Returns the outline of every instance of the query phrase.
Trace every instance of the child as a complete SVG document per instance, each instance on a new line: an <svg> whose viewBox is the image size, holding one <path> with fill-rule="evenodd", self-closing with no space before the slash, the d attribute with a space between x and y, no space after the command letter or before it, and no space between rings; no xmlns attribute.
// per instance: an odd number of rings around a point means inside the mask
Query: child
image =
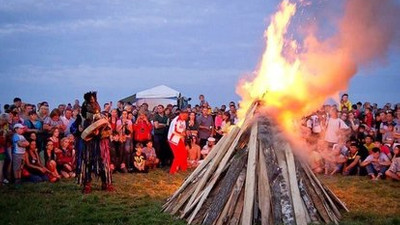
<svg viewBox="0 0 400 225"><path fill-rule="evenodd" d="M69 139L65 137L61 141L61 149L55 151L56 157L57 166L60 172L64 178L66 178L75 177L73 160L74 159L73 152L73 151L68 148L70 144Z"/></svg>
<svg viewBox="0 0 400 225"><path fill-rule="evenodd" d="M159 164L159 160L156 155L155 150L153 147L153 143L152 141L148 141L146 144L146 147L142 149L142 151L146 156L146 164L147 168L153 168L153 169Z"/></svg>
<svg viewBox="0 0 400 225"><path fill-rule="evenodd" d="M191 136L190 141L186 147L186 148L188 152L188 167L190 168L194 168L198 166L201 155L200 150L200 146L196 144L197 140L196 136Z"/></svg>
<svg viewBox="0 0 400 225"><path fill-rule="evenodd" d="M207 140L207 145L204 146L201 151L202 158L205 159L207 156L211 151L215 145L215 138L211 137L210 136Z"/></svg>
<svg viewBox="0 0 400 225"><path fill-rule="evenodd" d="M15 132L12 138L12 149L13 153L12 158L13 171L16 184L20 184L21 180L22 170L22 166L24 159L26 149L29 145L29 143L22 134L23 134L25 130L24 126L20 123L18 123L13 126Z"/></svg>
<svg viewBox="0 0 400 225"><path fill-rule="evenodd" d="M394 147L393 154L394 152L392 162L389 168L385 173L386 176L394 180L400 181L400 145L397 145Z"/></svg>
<svg viewBox="0 0 400 225"><path fill-rule="evenodd" d="M365 167L366 167L368 174L371 178L371 180L379 180L385 173L391 163L390 159L388 157L385 153L381 153L379 148L375 146L372 150L370 155L362 162L360 166Z"/></svg>
<svg viewBox="0 0 400 225"><path fill-rule="evenodd" d="M141 142L137 143L135 149L136 151L133 156L133 162L134 166L133 171L136 172L143 173L147 173L148 171L146 165L146 156L142 151L143 146Z"/></svg>

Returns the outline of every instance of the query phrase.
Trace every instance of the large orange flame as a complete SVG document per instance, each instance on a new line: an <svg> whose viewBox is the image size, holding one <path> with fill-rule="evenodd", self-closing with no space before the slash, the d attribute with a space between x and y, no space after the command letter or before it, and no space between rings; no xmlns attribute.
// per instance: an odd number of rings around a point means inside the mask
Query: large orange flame
<svg viewBox="0 0 400 225"><path fill-rule="evenodd" d="M243 118L244 114L255 99L261 100L272 114L277 116L279 121L282 122L285 128L290 128L291 124L296 115L303 113L309 108L305 104L302 108L300 103L306 102L309 95L302 75L299 71L300 60L296 57L289 62L283 55L283 51L286 44L285 37L291 17L296 13L296 5L284 0L280 6L280 10L273 16L270 24L266 32L266 36L267 46L262 58L261 64L256 76L251 82L243 81L240 85L238 91L244 99L240 102L239 118ZM293 41L285 47L296 48L296 43ZM294 107L294 104L299 107Z"/></svg>

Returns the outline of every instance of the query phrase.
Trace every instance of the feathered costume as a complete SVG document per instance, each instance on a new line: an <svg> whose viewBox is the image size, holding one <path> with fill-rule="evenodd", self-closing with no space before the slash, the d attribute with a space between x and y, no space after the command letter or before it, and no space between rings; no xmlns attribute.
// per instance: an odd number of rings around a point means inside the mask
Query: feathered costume
<svg viewBox="0 0 400 225"><path fill-rule="evenodd" d="M112 182L112 176L110 168L110 153L109 146L111 130L110 124L108 122L100 113L101 109L97 101L97 92L89 92L84 95L85 102L83 102L82 109L82 114L84 121L78 116L77 120L71 125L71 131L74 135L76 139L77 163L78 184L84 184L83 193L90 193L91 191L92 172L94 172L96 176L100 176L102 183L102 190L113 191Z"/></svg>

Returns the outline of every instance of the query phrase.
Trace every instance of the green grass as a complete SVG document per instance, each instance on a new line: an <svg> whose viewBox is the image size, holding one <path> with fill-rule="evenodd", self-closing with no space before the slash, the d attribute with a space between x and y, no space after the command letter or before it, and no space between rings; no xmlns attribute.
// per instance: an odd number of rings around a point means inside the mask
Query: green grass
<svg viewBox="0 0 400 225"><path fill-rule="evenodd" d="M171 216L160 212L164 202L180 185L189 172L172 176L163 170L158 169L147 174L115 174L114 179L116 192L110 193L100 191L100 180L93 181L93 193L88 195L81 195L81 187L77 185L71 180L65 180L55 184L46 183L38 184L24 183L21 188L16 188L12 185L0 187L0 224L62 225L93 224L99 225L104 224L184 224L186 223ZM351 211L345 214L341 224L400 224L400 202L399 193L400 183L388 181L371 182L366 177L326 177L320 176L321 180L331 188L346 204Z"/></svg>

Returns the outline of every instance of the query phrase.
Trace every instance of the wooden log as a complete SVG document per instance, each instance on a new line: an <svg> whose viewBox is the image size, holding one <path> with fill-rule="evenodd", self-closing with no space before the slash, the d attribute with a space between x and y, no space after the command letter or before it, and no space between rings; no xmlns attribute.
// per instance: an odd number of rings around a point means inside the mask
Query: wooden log
<svg viewBox="0 0 400 225"><path fill-rule="evenodd" d="M313 202L308 192L307 193L307 188L303 180L305 179L304 176L306 175L301 175L299 167L299 164L296 160L296 172L298 183L300 194L302 198L311 221L311 223L318 223L322 221L322 219L318 214Z"/></svg>
<svg viewBox="0 0 400 225"><path fill-rule="evenodd" d="M198 195L203 189L210 177L214 174L215 170L219 165L221 160L224 156L226 152L227 151L231 148L232 142L239 139L239 135L243 132L239 132L240 129L234 129L229 133L232 133L226 141L219 149L215 149L211 152L215 151L216 155L211 159L210 165L207 170L203 177L199 180L198 184L196 184L196 188L188 203L185 208L184 213L187 213L192 206L193 203L198 196ZM209 154L207 158L211 158Z"/></svg>
<svg viewBox="0 0 400 225"><path fill-rule="evenodd" d="M261 224L264 225L271 224L273 223L271 215L271 202L270 183L268 177L268 173L266 163L266 159L264 153L263 147L260 143L259 148L260 148L259 153L259 157L258 178L258 196L259 202L258 200L259 205L258 206L260 210L261 214Z"/></svg>
<svg viewBox="0 0 400 225"><path fill-rule="evenodd" d="M341 209L345 211L345 212L349 212L349 210L344 203L345 202L343 202L336 196L337 195L333 193L330 188L325 185L326 184L321 183L324 188L330 197L331 197L335 204L336 205Z"/></svg>
<svg viewBox="0 0 400 225"><path fill-rule="evenodd" d="M309 193L316 193L311 195L313 199L313 201L318 211L325 221L325 223L332 223L338 224L338 220L326 201L326 199L322 192L322 191L315 181L311 176L312 172L311 170L307 170L308 166L304 164L302 164L302 168L306 176L305 177L306 184L308 188Z"/></svg>
<svg viewBox="0 0 400 225"><path fill-rule="evenodd" d="M290 147L288 143L287 143L282 146L284 149L288 172L289 177L288 178L292 199L296 221L296 225L307 225L307 223L312 221L307 221L307 219L308 215L305 213L308 213L305 208L302 200L300 194L297 178L296 168L294 158L291 147Z"/></svg>
<svg viewBox="0 0 400 225"><path fill-rule="evenodd" d="M258 158L258 152L259 150L257 137L258 135L258 123L254 123L254 125L252 126L248 150L249 148L247 163L247 168L245 188L244 204L242 217L241 224L253 224L253 211L257 181L256 171L257 167Z"/></svg>
<svg viewBox="0 0 400 225"><path fill-rule="evenodd" d="M324 198L328 205L329 209L333 211L335 219L334 223L338 224L339 220L342 216L339 210L332 200L319 180L312 171L307 164L306 166L305 164L305 171L309 174L311 178L316 184L319 188L319 190Z"/></svg>
<svg viewBox="0 0 400 225"><path fill-rule="evenodd" d="M247 159L247 151L239 151L233 158L232 162L224 178L220 181L221 185L221 189L217 193L211 205L206 212L206 216L202 224L213 224L221 213L232 192L232 190L240 174L246 163Z"/></svg>
<svg viewBox="0 0 400 225"><path fill-rule="evenodd" d="M180 187L167 201L164 205L163 209L165 205L169 205L171 201L177 197L185 188L193 182L193 180L198 178L198 175L204 171L215 156L218 152L219 151L211 151L209 155L208 156L210 157L206 157L200 165L198 165L196 169L186 178L184 182ZM227 135L223 136L219 142L218 142L214 148L214 150L218 150L221 146L225 146L227 140L230 139L238 133L240 129L237 127L233 127L233 129Z"/></svg>
<svg viewBox="0 0 400 225"><path fill-rule="evenodd" d="M223 211L215 224L219 225L226 224L230 219L234 212L235 207L242 189L243 189L246 176L246 168L243 168L238 178L227 203L226 202L225 207Z"/></svg>
<svg viewBox="0 0 400 225"><path fill-rule="evenodd" d="M282 220L283 224L296 224L295 217L294 207L292 201L292 196L290 190L289 176L288 171L285 154L284 150L279 145L281 145L281 143L273 142L275 143L273 144L278 146L274 146L274 150L277 158L277 161L282 173L281 172L282 179L278 180L281 192Z"/></svg>
<svg viewBox="0 0 400 225"><path fill-rule="evenodd" d="M230 225L238 225L240 221L241 215L243 210L244 202L244 195L245 189L243 188L241 192L237 203L235 207L234 212L230 221L229 222Z"/></svg>
<svg viewBox="0 0 400 225"><path fill-rule="evenodd" d="M213 166L218 167L214 173L215 168L211 168L206 174L205 177L209 178L213 171L215 176L208 182L208 186L204 189L204 193L189 219L188 223L191 223L202 206L216 182L221 173L224 171L228 162L231 158L238 145L242 135L247 132L247 128L250 124L250 120L246 119L243 124L239 133L231 145L229 145L229 149L221 154L217 154L216 158L223 155L223 159L221 160L217 159L214 160L219 162L219 163L211 164ZM197 186L195 194L190 200L185 209L184 214L186 214L194 205L193 203L197 196L196 192L200 191L205 185L207 180L203 178L202 179ZM252 115L256 109L257 104L255 104L248 115Z"/></svg>

